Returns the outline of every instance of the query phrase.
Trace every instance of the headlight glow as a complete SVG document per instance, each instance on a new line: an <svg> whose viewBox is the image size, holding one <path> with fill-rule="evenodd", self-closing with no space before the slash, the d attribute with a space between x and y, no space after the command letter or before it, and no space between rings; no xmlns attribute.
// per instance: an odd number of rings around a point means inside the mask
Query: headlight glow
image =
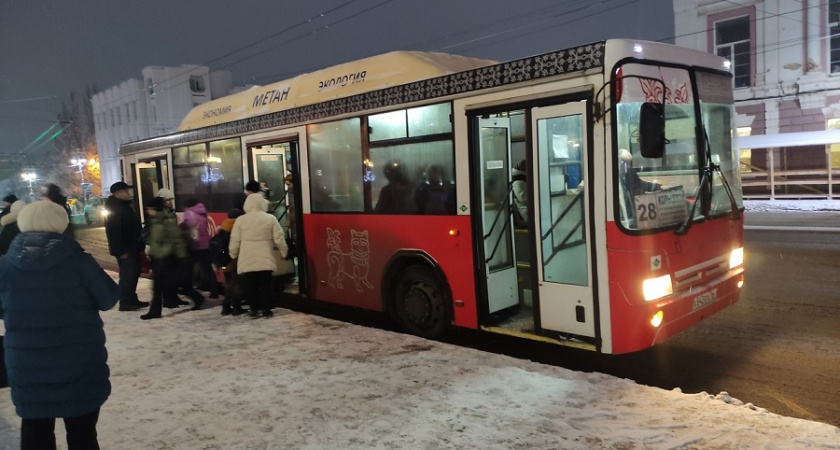
<svg viewBox="0 0 840 450"><path fill-rule="evenodd" d="M729 268L731 269L739 266L743 264L744 258L743 251L743 247L735 249L731 252L729 262Z"/></svg>
<svg viewBox="0 0 840 450"><path fill-rule="evenodd" d="M664 313L660 310L652 317L650 322L653 327L659 327L663 321L664 317Z"/></svg>
<svg viewBox="0 0 840 450"><path fill-rule="evenodd" d="M643 281L643 294L646 301L652 301L673 293L670 275L664 275L659 277L647 279Z"/></svg>
<svg viewBox="0 0 840 450"><path fill-rule="evenodd" d="M109 214L109 210L105 209L102 209L100 213L103 218L107 217Z"/></svg>

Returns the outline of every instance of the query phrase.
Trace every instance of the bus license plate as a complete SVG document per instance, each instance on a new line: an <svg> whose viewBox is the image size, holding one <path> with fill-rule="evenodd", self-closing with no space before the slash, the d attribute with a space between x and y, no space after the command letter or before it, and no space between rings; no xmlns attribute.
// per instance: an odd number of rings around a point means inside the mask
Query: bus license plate
<svg viewBox="0 0 840 450"><path fill-rule="evenodd" d="M713 302L716 298L717 289L713 289L705 293L701 294L694 298L693 305L692 309L695 310L699 309Z"/></svg>

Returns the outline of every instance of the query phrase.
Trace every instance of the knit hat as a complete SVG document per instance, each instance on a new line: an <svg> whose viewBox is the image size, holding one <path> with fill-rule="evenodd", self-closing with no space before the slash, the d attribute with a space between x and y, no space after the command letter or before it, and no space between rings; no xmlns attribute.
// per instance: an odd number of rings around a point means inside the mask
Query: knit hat
<svg viewBox="0 0 840 450"><path fill-rule="evenodd" d="M65 231L69 223L69 218L66 211L61 205L48 201L37 201L25 206L20 212L18 216L18 226L21 232L39 231L61 233Z"/></svg>
<svg viewBox="0 0 840 450"><path fill-rule="evenodd" d="M4 202L11 204L18 200L18 197L14 194L10 194L6 196L1 200Z"/></svg>
<svg viewBox="0 0 840 450"><path fill-rule="evenodd" d="M227 216L228 218L235 219L243 215L244 213L245 212L238 208L233 208L228 211Z"/></svg>
<svg viewBox="0 0 840 450"><path fill-rule="evenodd" d="M174 194L171 190L164 188L163 188L158 191L157 196L157 197L162 198L165 200L174 199Z"/></svg>

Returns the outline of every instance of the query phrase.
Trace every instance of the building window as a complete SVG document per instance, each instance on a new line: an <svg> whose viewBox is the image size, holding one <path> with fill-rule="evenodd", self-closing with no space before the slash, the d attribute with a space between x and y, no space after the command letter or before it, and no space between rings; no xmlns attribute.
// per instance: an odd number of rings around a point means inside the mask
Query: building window
<svg viewBox="0 0 840 450"><path fill-rule="evenodd" d="M153 97L155 96L155 85L152 79L148 78L146 81L146 85L148 94Z"/></svg>
<svg viewBox="0 0 840 450"><path fill-rule="evenodd" d="M732 63L733 80L735 88L749 87L751 83L751 76L752 72L750 48L750 20L749 15L716 22L715 27L715 53L719 56L726 58Z"/></svg>
<svg viewBox="0 0 840 450"><path fill-rule="evenodd" d="M828 21L830 52L830 73L840 73L840 0L829 0L828 5Z"/></svg>
<svg viewBox="0 0 840 450"><path fill-rule="evenodd" d="M195 93L200 93L205 91L205 82L203 77L199 76L190 76L189 82L191 91Z"/></svg>

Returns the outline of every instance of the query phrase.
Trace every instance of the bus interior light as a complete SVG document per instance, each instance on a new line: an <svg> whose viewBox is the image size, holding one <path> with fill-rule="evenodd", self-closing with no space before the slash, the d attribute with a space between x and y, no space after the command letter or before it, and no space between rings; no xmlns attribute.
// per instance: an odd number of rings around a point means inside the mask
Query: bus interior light
<svg viewBox="0 0 840 450"><path fill-rule="evenodd" d="M729 268L732 269L742 265L744 260L743 247L738 248L733 250L730 255L729 262Z"/></svg>
<svg viewBox="0 0 840 450"><path fill-rule="evenodd" d="M643 293L646 301L652 301L673 293L670 275L667 274L656 278L651 278L643 280Z"/></svg>
<svg viewBox="0 0 840 450"><path fill-rule="evenodd" d="M660 310L655 313L650 322L652 326L656 328L660 326L662 324L664 317L664 313Z"/></svg>

